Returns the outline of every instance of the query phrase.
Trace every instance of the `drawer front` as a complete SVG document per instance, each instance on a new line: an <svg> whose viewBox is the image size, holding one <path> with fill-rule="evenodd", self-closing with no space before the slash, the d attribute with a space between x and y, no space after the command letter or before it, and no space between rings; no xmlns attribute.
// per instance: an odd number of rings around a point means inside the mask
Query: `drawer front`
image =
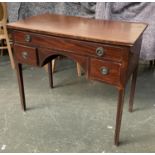
<svg viewBox="0 0 155 155"><path fill-rule="evenodd" d="M35 67L38 63L37 55L37 51L36 48L25 46L15 44L14 47L15 52L14 53L16 61L19 61L17 62L31 65L35 65Z"/></svg>
<svg viewBox="0 0 155 155"><path fill-rule="evenodd" d="M122 61L125 53L123 47L117 46L112 46L104 44L97 43L84 41L70 39L58 37L50 36L40 35L33 33L23 32L19 31L15 31L14 34L14 38L15 42L19 43L23 43L40 47L49 48L56 50L63 51L65 51L75 53L77 54L94 56L100 59L104 59L117 61L118 62Z"/></svg>
<svg viewBox="0 0 155 155"><path fill-rule="evenodd" d="M106 82L106 83L118 85L120 84L120 65L119 63L115 63L110 61L103 61L93 58L90 61L90 70L89 75L90 79L95 79L97 80Z"/></svg>

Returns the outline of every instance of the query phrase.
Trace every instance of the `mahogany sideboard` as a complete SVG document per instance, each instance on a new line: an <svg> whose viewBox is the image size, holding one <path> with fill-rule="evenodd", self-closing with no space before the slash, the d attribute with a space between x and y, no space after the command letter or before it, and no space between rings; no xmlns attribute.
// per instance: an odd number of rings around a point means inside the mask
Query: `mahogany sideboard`
<svg viewBox="0 0 155 155"><path fill-rule="evenodd" d="M22 64L26 64L38 67L41 67L48 63L49 79L50 87L53 88L53 80L51 64L51 60L62 54L79 63L85 71L87 79L96 80L107 83L114 86L118 89L118 99L116 117L116 121L114 141L114 145L119 145L119 138L121 123L123 109L125 90L126 85L131 76L132 78L129 105L129 111L131 112L133 108L133 104L136 81L141 41L142 35L147 26L145 23L139 23L115 21L101 20L89 19L80 17L66 16L46 13L41 15L29 17L29 18L12 23L7 24L8 29L12 32L13 38L14 56L16 67L21 103L23 110L26 111L26 106L24 88L22 70Z"/></svg>

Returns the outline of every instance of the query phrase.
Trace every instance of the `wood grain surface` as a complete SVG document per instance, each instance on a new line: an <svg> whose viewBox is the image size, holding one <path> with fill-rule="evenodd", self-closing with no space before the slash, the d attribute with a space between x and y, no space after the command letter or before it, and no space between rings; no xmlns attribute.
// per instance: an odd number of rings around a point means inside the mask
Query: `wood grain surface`
<svg viewBox="0 0 155 155"><path fill-rule="evenodd" d="M62 15L50 14L46 13L41 15L35 16L30 17L24 20L19 21L14 23L9 23L7 26L12 29L25 30L33 32L35 32L43 34L48 34L57 36L66 37L83 40L95 41L96 42L109 43L123 45L132 46L138 38L143 32L147 26L147 24L141 23L122 22L114 21L99 20L91 19L80 17L66 16Z"/></svg>

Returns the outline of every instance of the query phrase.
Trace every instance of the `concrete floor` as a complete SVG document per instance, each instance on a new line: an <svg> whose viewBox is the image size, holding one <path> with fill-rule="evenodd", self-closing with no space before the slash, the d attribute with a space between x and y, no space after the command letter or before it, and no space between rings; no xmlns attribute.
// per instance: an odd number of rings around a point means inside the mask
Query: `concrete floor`
<svg viewBox="0 0 155 155"><path fill-rule="evenodd" d="M94 152L98 153L103 152L155 152L155 73L154 69L149 70L147 65L141 65L139 70L135 100L134 113L128 113L128 87L125 102L120 139L122 144L118 147L113 145L113 141L115 120L116 108L117 90L112 86L92 81L87 81L84 76L79 78L77 76L75 68L75 64L69 61L59 63L58 70L54 75L54 89L50 89L48 85L48 76L44 69L35 68L24 66L24 73L26 97L28 111L24 113L21 109L17 82L15 72L11 70L7 57L4 57L0 65L0 152L60 152L58 153L72 152L76 153L83 152Z"/></svg>

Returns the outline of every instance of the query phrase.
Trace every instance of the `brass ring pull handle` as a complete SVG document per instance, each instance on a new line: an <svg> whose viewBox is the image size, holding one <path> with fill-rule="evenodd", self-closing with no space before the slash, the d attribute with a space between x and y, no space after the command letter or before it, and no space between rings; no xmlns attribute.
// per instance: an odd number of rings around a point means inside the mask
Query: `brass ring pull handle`
<svg viewBox="0 0 155 155"><path fill-rule="evenodd" d="M27 59L28 58L28 54L25 50L23 53L22 51L22 55L23 59Z"/></svg>
<svg viewBox="0 0 155 155"><path fill-rule="evenodd" d="M101 66L100 71L102 75L106 75L109 74L109 69L106 67L102 67Z"/></svg>
<svg viewBox="0 0 155 155"><path fill-rule="evenodd" d="M27 42L31 42L31 36L29 35L25 35L25 41Z"/></svg>
<svg viewBox="0 0 155 155"><path fill-rule="evenodd" d="M98 47L96 50L97 57L98 56L100 57L104 55L104 49L102 47Z"/></svg>

